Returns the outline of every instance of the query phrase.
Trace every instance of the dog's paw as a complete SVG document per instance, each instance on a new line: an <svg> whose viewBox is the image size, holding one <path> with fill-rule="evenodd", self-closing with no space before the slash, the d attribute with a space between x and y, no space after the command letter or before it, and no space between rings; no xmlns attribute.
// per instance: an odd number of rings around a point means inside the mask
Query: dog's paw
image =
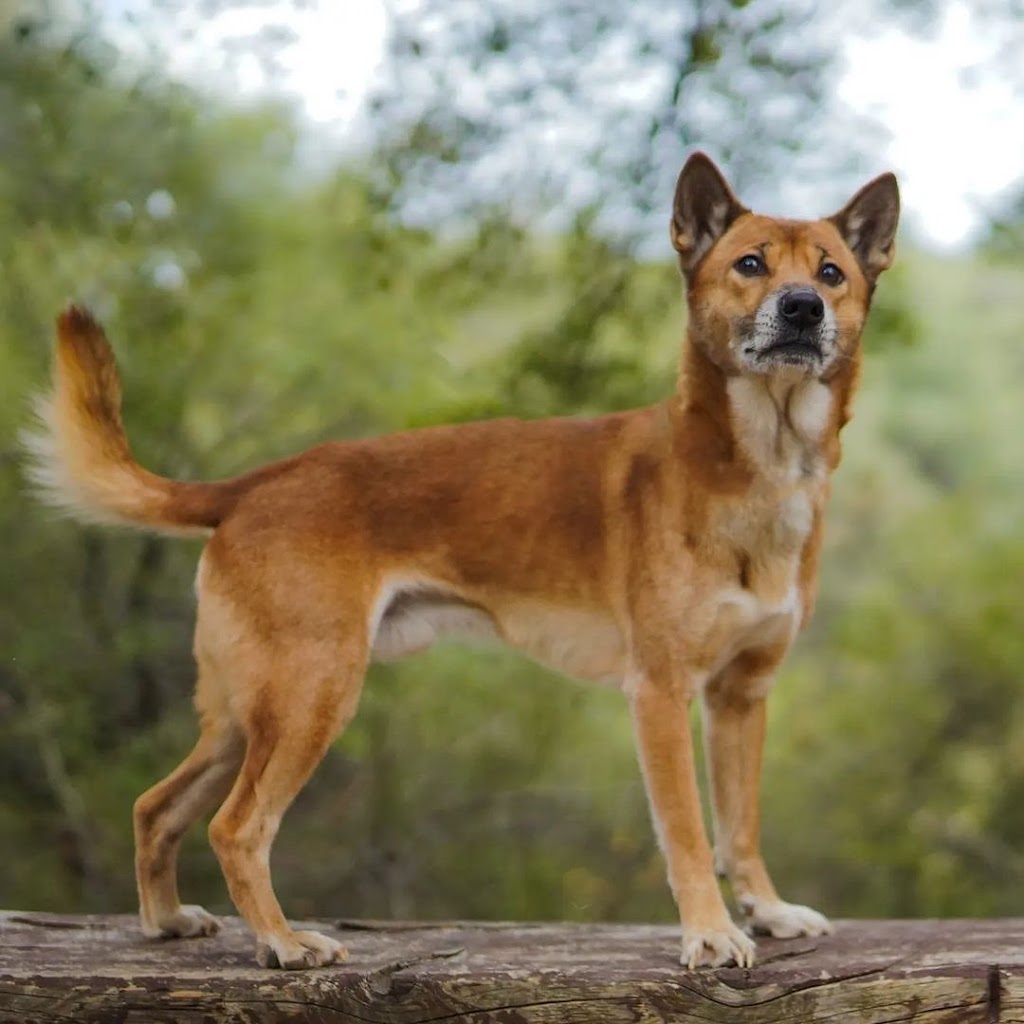
<svg viewBox="0 0 1024 1024"><path fill-rule="evenodd" d="M684 928L680 961L683 966L692 969L703 966L717 967L732 963L740 967L749 967L753 965L755 954L755 945L745 933L730 922L724 928L708 930Z"/></svg>
<svg viewBox="0 0 1024 1024"><path fill-rule="evenodd" d="M168 939L173 938L184 938L214 935L220 930L220 921L199 905L183 905L175 912L155 922L143 922L142 926L143 932L147 937Z"/></svg>
<svg viewBox="0 0 1024 1024"><path fill-rule="evenodd" d="M280 968L288 970L298 970L319 967L347 959L348 952L339 942L313 931L289 932L284 938L258 943L256 958L258 965L265 968Z"/></svg>
<svg viewBox="0 0 1024 1024"><path fill-rule="evenodd" d="M810 937L831 934L833 930L831 923L821 914L811 908L778 900L769 902L747 899L740 902L745 918L746 928L752 934L764 934L779 938L794 938L802 936Z"/></svg>

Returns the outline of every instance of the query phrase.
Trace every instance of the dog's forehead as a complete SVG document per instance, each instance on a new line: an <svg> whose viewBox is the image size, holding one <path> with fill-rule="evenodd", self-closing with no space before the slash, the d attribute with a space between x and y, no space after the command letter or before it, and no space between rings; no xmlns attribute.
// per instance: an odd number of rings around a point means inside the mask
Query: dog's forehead
<svg viewBox="0 0 1024 1024"><path fill-rule="evenodd" d="M773 256L808 261L816 264L824 256L835 258L849 253L847 247L835 225L827 219L811 220L782 219L751 213L737 219L720 241L720 250L737 257L749 252L759 252L771 262Z"/></svg>

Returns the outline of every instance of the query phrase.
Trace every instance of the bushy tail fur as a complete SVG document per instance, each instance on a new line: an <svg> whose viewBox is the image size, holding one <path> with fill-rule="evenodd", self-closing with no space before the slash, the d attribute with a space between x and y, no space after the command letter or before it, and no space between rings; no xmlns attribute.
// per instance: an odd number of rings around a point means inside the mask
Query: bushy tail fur
<svg viewBox="0 0 1024 1024"><path fill-rule="evenodd" d="M134 460L121 419L121 382L113 353L101 326L84 306L69 306L57 319L57 341L51 390L35 399L40 428L22 435L29 457L27 473L43 501L77 518L91 521L129 525L172 533L206 532L217 526L238 496L234 482L196 483L177 481L151 474Z"/></svg>

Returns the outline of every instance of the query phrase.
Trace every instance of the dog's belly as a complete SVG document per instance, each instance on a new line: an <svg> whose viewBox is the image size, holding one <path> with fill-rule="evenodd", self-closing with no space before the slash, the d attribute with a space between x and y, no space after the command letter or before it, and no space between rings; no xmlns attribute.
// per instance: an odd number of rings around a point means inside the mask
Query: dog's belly
<svg viewBox="0 0 1024 1024"><path fill-rule="evenodd" d="M611 615L598 609L569 608L536 601L514 603L500 612L499 622L503 639L535 660L575 678L595 682L620 685L627 672L627 651L622 634Z"/></svg>
<svg viewBox="0 0 1024 1024"><path fill-rule="evenodd" d="M442 637L451 636L467 640L485 640L499 636L493 617L482 607L443 590L427 585L386 587L378 601L379 613L371 634L371 659L378 661L391 661L426 650Z"/></svg>
<svg viewBox="0 0 1024 1024"><path fill-rule="evenodd" d="M573 677L596 682L619 684L625 675L626 651L622 635L611 616L598 610L568 608L533 600L509 601L492 610L432 584L405 584L386 587L377 602L378 616L371 637L371 657L377 661L393 660L424 651L444 637L469 641L501 640L537 661Z"/></svg>

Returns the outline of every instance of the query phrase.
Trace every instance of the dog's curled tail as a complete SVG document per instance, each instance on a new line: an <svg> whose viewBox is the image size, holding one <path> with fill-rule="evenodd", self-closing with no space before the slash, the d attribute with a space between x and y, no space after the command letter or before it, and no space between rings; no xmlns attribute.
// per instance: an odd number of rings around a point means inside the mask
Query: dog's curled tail
<svg viewBox="0 0 1024 1024"><path fill-rule="evenodd" d="M57 319L57 341L51 390L37 397L35 406L40 428L22 435L29 459L26 473L44 502L76 518L96 522L131 525L169 533L204 533L217 526L237 497L231 481L220 483L195 483L172 480L148 472L135 461L121 421L121 383L114 355L101 326L84 307L71 305Z"/></svg>

